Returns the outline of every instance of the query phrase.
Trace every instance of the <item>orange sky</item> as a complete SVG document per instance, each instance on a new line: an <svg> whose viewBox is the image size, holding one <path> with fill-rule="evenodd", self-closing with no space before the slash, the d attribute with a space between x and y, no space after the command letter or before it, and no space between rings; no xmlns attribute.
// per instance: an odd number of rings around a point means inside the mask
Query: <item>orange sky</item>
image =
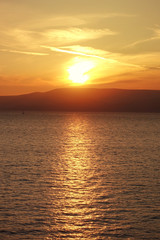
<svg viewBox="0 0 160 240"><path fill-rule="evenodd" d="M160 0L119 0L121 1L113 0L66 0L29 0L25 1L17 0L1 0L0 5L0 95L7 95L20 94L37 91L47 91L56 88L79 85L95 87L101 87L136 89L160 89L160 13L159 15L160 4Z"/></svg>

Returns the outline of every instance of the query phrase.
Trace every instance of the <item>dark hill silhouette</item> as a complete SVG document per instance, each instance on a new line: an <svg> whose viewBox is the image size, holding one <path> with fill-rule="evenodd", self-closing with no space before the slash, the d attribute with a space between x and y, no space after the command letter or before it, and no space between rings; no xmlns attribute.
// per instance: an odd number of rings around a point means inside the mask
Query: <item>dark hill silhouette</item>
<svg viewBox="0 0 160 240"><path fill-rule="evenodd" d="M94 111L127 112L160 112L160 90L133 90L111 89L106 89L84 88L65 88L63 89L56 89L48 92L40 93L34 93L22 95L14 96L0 96L0 110L19 110L23 111L28 110L54 111Z"/></svg>

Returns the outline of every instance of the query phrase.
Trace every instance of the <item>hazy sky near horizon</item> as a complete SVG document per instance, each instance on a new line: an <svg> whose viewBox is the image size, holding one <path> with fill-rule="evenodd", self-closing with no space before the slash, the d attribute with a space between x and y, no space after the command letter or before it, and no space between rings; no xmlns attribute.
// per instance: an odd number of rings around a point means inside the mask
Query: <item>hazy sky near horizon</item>
<svg viewBox="0 0 160 240"><path fill-rule="evenodd" d="M110 87L134 89L160 89L160 0L65 0L29 0L25 1L17 0L0 0L0 95L18 94L36 91L45 91L61 87L73 86L72 82L69 78L69 71L77 71L77 66L81 66L86 72L89 77L86 82L87 86L98 87Z"/></svg>

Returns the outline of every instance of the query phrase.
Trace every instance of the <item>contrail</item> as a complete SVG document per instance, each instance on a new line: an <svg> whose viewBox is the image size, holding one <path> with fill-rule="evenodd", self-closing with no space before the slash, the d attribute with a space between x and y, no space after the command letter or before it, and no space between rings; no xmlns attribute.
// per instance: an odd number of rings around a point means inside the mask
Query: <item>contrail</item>
<svg viewBox="0 0 160 240"><path fill-rule="evenodd" d="M42 47L47 48L53 51L57 52L61 52L75 55L87 56L88 57L98 58L104 60L105 60L107 59L99 56L88 54L83 53L79 52L66 50L53 47L46 46L42 46Z"/></svg>
<svg viewBox="0 0 160 240"><path fill-rule="evenodd" d="M14 50L4 49L0 49L0 51L5 52L16 53L30 55L44 56L45 56L50 54L44 53L31 52L21 51Z"/></svg>
<svg viewBox="0 0 160 240"><path fill-rule="evenodd" d="M95 55L87 54L79 52L66 50L58 48L46 46L40 46L46 48L47 48L53 51L57 52L61 52L71 54L84 56L96 58L104 60L108 60L111 64L111 62L114 63L120 63L125 66L128 66L142 69L142 67L138 65L134 64L127 63L116 60L115 59L105 58Z"/></svg>

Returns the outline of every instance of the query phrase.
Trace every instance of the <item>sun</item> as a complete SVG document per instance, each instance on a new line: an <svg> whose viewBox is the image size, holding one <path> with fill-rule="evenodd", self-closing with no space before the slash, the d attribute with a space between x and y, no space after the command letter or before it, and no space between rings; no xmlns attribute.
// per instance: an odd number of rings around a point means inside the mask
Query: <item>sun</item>
<svg viewBox="0 0 160 240"><path fill-rule="evenodd" d="M67 69L69 74L69 81L70 79L73 83L80 84L84 84L90 77L88 73L92 68L94 68L95 65L94 64L92 61L83 61L85 60L78 62L71 66Z"/></svg>

